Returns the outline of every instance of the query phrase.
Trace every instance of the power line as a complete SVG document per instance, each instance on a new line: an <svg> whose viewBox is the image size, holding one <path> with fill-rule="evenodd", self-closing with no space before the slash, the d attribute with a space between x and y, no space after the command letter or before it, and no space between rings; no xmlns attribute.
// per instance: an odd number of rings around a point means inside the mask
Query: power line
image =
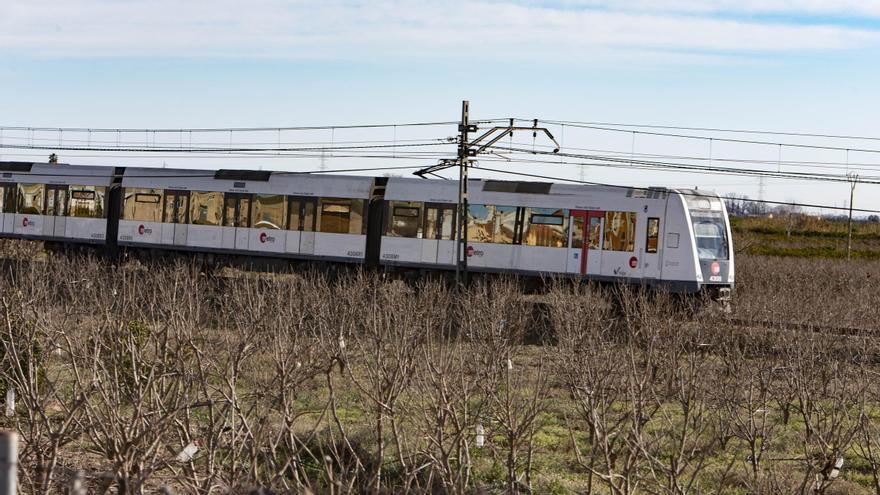
<svg viewBox="0 0 880 495"><path fill-rule="evenodd" d="M230 147L206 148L155 147L122 147L58 146L14 144L0 144L0 148L15 149L28 149L54 151L67 151L138 152L187 153L211 153L234 152L272 152L325 151L348 150L392 148L405 147L441 146L451 144L444 142L428 142L426 143L418 143L383 145L365 145L322 147L303 147L299 148L287 147L234 148Z"/></svg>
<svg viewBox="0 0 880 495"><path fill-rule="evenodd" d="M327 130L340 129L360 129L406 127L416 127L450 125L457 125L458 121L439 121L435 122L394 123L380 124L359 124L337 125L302 126L256 127L197 128L101 128L79 127L50 127L28 126L0 126L0 130L6 131L10 130L32 132L83 132L106 133L201 133L226 132L291 131ZM484 119L475 122L479 124L508 121L508 118Z"/></svg>
<svg viewBox="0 0 880 495"><path fill-rule="evenodd" d="M730 158L664 154L660 153L649 153L591 148L571 147L565 147L566 150L587 151L599 153L609 153L621 156L637 156L651 158L660 158L699 161L714 161L734 163L748 163L774 165L780 165L811 168L871 170L880 169L880 163L848 162L810 161L795 160L761 159ZM554 147L547 145L535 145L540 148L551 149ZM518 146L531 146L531 143L518 143L514 143Z"/></svg>
<svg viewBox="0 0 880 495"><path fill-rule="evenodd" d="M240 146L247 145L264 145L275 144L280 148L281 144L288 145L313 145L317 146L327 144L331 145L372 144L407 143L432 141L444 141L449 143L448 138L422 138L418 139L379 140L327 141L288 141L280 142L276 140L271 142L265 141L237 141L232 144ZM90 145L113 144L131 146L139 146L145 142L144 140L128 140L124 141L63 138L63 142L74 143L86 143ZM4 139L13 141L32 142L39 141L49 143L55 143L60 145L57 138L45 137L40 137L12 136L6 135ZM189 142L187 147L216 145L216 142ZM182 148L181 144L176 146L173 143L166 145L170 147Z"/></svg>
<svg viewBox="0 0 880 495"><path fill-rule="evenodd" d="M560 181L614 188L631 190L656 191L656 188L647 187L629 186L589 181L581 181L577 179L573 179L505 170L488 168L480 166L472 166L474 169L498 173L528 177L554 181ZM834 210L844 210L849 211L849 208L833 206L793 202L788 202L769 200L758 200L748 199L748 201L758 203L801 207ZM709 195L697 193L692 193L675 190L675 192L686 196L699 197L714 197L714 195ZM851 210L862 213L880 213L880 210L856 209Z"/></svg>
<svg viewBox="0 0 880 495"><path fill-rule="evenodd" d="M561 120L542 120L546 123L560 125L571 125L576 124L598 126L610 126L643 128L713 132L749 134L777 135L782 136L807 137L837 139L880 141L880 137L812 133L798 132L776 131L753 130L747 129L731 129L707 127L694 127L663 125L645 124L631 124L607 122L584 122Z"/></svg>
<svg viewBox="0 0 880 495"><path fill-rule="evenodd" d="M772 146L780 146L811 149L819 149L841 151L847 151L869 153L880 153L880 150L848 147L838 147L797 143L787 143L751 140L726 138L680 134L633 130L615 128L573 123L562 121L554 121L542 120L542 122L548 123L554 125L564 125L571 127L613 132L628 133L648 135L689 139L708 140L746 144L752 144Z"/></svg>
<svg viewBox="0 0 880 495"><path fill-rule="evenodd" d="M642 160L562 153L557 153L519 148L510 148L498 146L492 146L493 149L518 153L557 156L599 161L604 160L622 165L626 164L630 165L635 164L651 167L657 169L672 169L694 171L714 172L732 175L744 175L760 177L790 178L806 180L822 180L836 182L849 182L848 177L839 175L799 172L773 172L756 169L735 169L723 167L712 167L701 165L683 164ZM868 177L869 180L859 180L863 183L880 183L880 177ZM603 166L604 164L577 163L580 165L592 165ZM548 161L547 163L561 163L558 161Z"/></svg>

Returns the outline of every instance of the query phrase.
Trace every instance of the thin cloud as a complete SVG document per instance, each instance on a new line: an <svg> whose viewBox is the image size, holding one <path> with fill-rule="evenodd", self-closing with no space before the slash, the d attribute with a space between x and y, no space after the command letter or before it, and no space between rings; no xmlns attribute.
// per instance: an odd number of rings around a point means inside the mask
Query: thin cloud
<svg viewBox="0 0 880 495"><path fill-rule="evenodd" d="M511 1L495 2L286 2L278 0L259 0L245 4L230 0L180 2L168 0L118 2L106 0L72 0L60 2L36 1L10 2L0 8L0 50L7 55L77 57L155 56L160 57L256 57L357 60L366 57L452 58L462 56L519 59L548 58L560 60L601 58L616 50L634 53L666 51L708 57L739 57L757 54L797 53L868 48L880 44L880 31L833 24L808 24L731 20L705 14L709 2L698 0L657 0L672 13L654 9L572 8L572 3L532 6ZM750 0L746 2L768 10L780 0ZM572 2L589 6L613 7L619 2ZM800 0L806 9L813 2ZM697 12L685 15L676 9Z"/></svg>
<svg viewBox="0 0 880 495"><path fill-rule="evenodd" d="M623 11L703 14L710 13L782 14L789 15L829 15L843 17L865 16L880 17L880 0L559 0L546 2L546 4L570 8L598 8Z"/></svg>

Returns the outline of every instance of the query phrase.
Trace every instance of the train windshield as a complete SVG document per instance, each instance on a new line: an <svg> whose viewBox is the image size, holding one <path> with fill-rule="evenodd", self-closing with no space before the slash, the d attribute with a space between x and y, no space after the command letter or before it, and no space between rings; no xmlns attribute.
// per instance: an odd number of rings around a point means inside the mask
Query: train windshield
<svg viewBox="0 0 880 495"><path fill-rule="evenodd" d="M692 219L699 259L727 260L729 256L729 246L726 234L726 228L722 212L710 211L690 211Z"/></svg>

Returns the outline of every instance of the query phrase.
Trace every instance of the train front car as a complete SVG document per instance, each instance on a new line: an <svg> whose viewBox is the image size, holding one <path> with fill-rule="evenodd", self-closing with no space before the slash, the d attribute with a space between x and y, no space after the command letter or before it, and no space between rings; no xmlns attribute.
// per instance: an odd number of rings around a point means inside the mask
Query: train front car
<svg viewBox="0 0 880 495"><path fill-rule="evenodd" d="M690 228L692 245L696 264L698 268L697 277L701 289L708 292L712 298L728 305L734 285L734 257L729 219L724 201L717 194L691 190L678 190L685 204Z"/></svg>

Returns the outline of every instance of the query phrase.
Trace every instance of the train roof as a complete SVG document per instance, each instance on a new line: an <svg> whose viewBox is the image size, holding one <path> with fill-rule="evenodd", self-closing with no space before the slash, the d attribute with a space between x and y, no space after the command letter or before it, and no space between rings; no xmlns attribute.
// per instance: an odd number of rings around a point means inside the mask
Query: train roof
<svg viewBox="0 0 880 495"><path fill-rule="evenodd" d="M325 175L249 170L213 170L154 168L126 168L122 182L123 187L150 188L267 194L280 194L300 196L315 196L369 199L374 179L370 177Z"/></svg>
<svg viewBox="0 0 880 495"><path fill-rule="evenodd" d="M23 162L0 162L0 182L53 184L76 185L109 186L112 182L114 171L113 167L99 166L86 166L63 164L58 164Z"/></svg>
<svg viewBox="0 0 880 495"><path fill-rule="evenodd" d="M189 169L145 167L126 167L122 179L123 187L313 196L370 199L374 178L369 176L325 175L276 171ZM621 186L497 180L489 179L470 179L468 183L470 202L476 204L501 204L515 206L590 208L590 203L625 198L664 199L671 193L683 195L695 207L707 197L719 198L716 193L704 190L653 188L636 188ZM0 161L0 182L110 186L113 178L114 166L102 166ZM456 204L458 196L458 181L401 177L389 177L386 187L384 199ZM711 202L714 210L716 201Z"/></svg>
<svg viewBox="0 0 880 495"><path fill-rule="evenodd" d="M515 181L507 181L484 179L473 179L468 181L468 196L471 204L490 204L518 206L581 208L589 208L592 200L598 204L611 198L624 199L628 197L651 199L665 199L670 191L664 188L634 188L614 186ZM458 181L391 177L386 187L385 200L424 201L440 203L457 203L458 193Z"/></svg>

